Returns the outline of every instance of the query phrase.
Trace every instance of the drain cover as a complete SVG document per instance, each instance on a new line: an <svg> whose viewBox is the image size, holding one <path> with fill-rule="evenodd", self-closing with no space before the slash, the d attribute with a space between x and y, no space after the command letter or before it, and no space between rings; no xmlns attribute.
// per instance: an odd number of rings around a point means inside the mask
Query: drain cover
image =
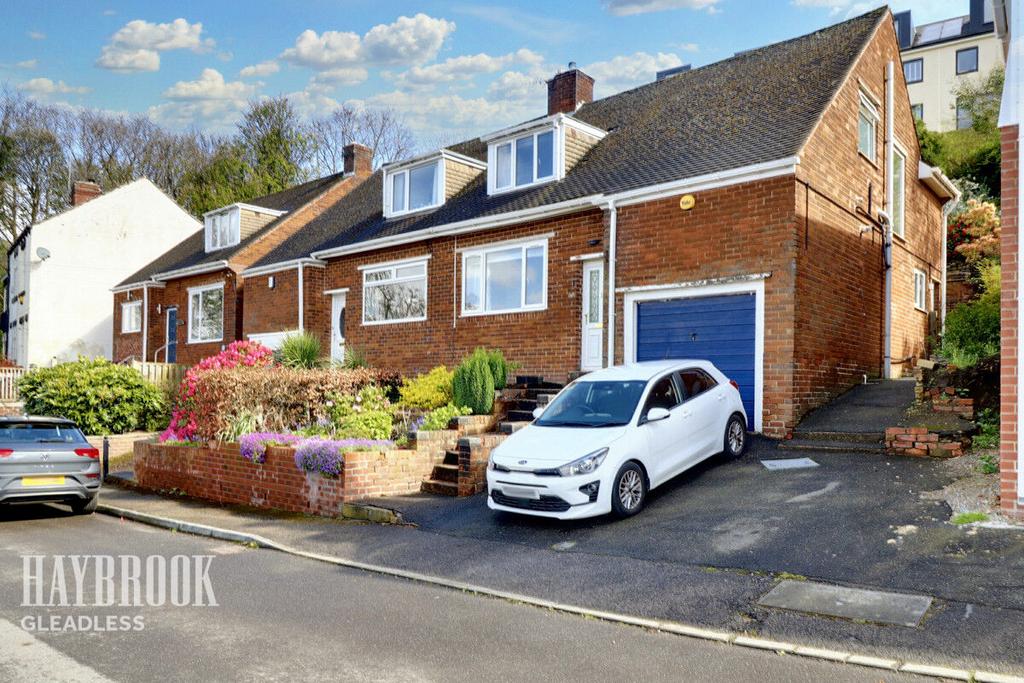
<svg viewBox="0 0 1024 683"><path fill-rule="evenodd" d="M819 467L818 463L809 458L793 458L791 459L783 459L761 460L762 465L767 469L771 471L780 470L797 469Z"/></svg>
<svg viewBox="0 0 1024 683"><path fill-rule="evenodd" d="M930 606L932 598L927 596L858 589L804 581L784 580L757 602L763 606L829 616L910 627L916 627Z"/></svg>

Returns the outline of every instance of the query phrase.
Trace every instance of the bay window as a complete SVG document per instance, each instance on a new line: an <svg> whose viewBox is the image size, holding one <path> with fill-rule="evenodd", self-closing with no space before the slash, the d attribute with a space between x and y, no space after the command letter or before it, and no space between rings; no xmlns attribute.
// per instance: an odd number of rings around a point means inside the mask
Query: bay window
<svg viewBox="0 0 1024 683"><path fill-rule="evenodd" d="M537 310L546 308L547 274L547 240L540 240L495 246L463 252L462 315L472 315Z"/></svg>
<svg viewBox="0 0 1024 683"><path fill-rule="evenodd" d="M418 321L427 320L427 260L418 260L393 263L363 268L363 324L376 324Z"/></svg>
<svg viewBox="0 0 1024 683"><path fill-rule="evenodd" d="M223 340L224 292L222 283L190 288L189 293L188 343L218 342Z"/></svg>

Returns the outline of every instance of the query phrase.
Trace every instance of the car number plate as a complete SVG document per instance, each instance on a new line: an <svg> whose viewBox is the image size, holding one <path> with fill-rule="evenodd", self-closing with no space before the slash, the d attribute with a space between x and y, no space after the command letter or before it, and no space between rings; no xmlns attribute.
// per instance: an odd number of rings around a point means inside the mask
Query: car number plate
<svg viewBox="0 0 1024 683"><path fill-rule="evenodd" d="M22 478L22 486L54 486L63 485L65 482L65 477L61 476L40 476L36 477L26 477Z"/></svg>
<svg viewBox="0 0 1024 683"><path fill-rule="evenodd" d="M531 488L511 486L503 486L502 491L506 496L515 498L538 499L540 495L539 491Z"/></svg>

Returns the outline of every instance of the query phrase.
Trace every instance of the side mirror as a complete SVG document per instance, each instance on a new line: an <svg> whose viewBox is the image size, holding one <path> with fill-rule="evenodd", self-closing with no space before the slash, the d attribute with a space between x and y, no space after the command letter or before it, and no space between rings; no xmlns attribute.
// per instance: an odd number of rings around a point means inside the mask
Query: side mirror
<svg viewBox="0 0 1024 683"><path fill-rule="evenodd" d="M652 407L647 413L645 422L656 422L666 419L671 416L667 409L660 407Z"/></svg>
<svg viewBox="0 0 1024 683"><path fill-rule="evenodd" d="M540 418L544 411L544 409L540 407L536 407L532 412L534 419L536 419Z"/></svg>

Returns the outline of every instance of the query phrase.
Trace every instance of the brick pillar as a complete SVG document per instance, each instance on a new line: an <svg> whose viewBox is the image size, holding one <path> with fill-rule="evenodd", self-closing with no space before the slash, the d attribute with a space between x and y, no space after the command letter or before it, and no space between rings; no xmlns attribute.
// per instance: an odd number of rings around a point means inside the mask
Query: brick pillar
<svg viewBox="0 0 1024 683"><path fill-rule="evenodd" d="M1017 448L1018 428L1017 420L1018 344L1018 321L1019 307L1017 274L1019 253L1019 144L1018 125L1001 127L1001 150L1002 154L1001 185L1001 378L1000 498L1002 510L1008 514L1024 517L1024 507L1018 503L1020 493L1017 486L1019 464Z"/></svg>

